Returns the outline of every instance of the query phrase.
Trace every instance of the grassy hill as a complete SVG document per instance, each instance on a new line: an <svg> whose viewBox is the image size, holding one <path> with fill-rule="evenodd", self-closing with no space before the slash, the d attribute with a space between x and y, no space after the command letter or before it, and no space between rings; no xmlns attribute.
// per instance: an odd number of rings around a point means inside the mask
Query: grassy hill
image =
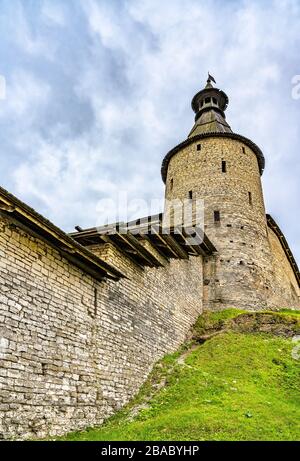
<svg viewBox="0 0 300 461"><path fill-rule="evenodd" d="M292 341L292 337L299 332L300 316L295 312L283 311L276 314L242 313L233 309L218 313L201 316L195 326L191 340L176 353L168 356L156 364L149 378L133 401L101 427L87 430L83 432L69 434L64 440L233 440L300 440L300 392L299 367L300 361L292 357L292 350L295 345Z"/></svg>

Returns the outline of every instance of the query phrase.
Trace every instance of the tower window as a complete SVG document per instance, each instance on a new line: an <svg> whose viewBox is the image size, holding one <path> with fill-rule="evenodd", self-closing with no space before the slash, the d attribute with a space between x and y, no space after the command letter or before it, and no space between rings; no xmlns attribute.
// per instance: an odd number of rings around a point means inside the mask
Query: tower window
<svg viewBox="0 0 300 461"><path fill-rule="evenodd" d="M201 144L197 144L197 151L200 151L201 149Z"/></svg>
<svg viewBox="0 0 300 461"><path fill-rule="evenodd" d="M250 206L252 206L253 202L252 201L252 193L250 192L248 192L248 198Z"/></svg>
<svg viewBox="0 0 300 461"><path fill-rule="evenodd" d="M245 147L242 147L242 151L245 155L246 152Z"/></svg>
<svg viewBox="0 0 300 461"><path fill-rule="evenodd" d="M222 161L222 172L225 173L226 173L227 170L226 161Z"/></svg>
<svg viewBox="0 0 300 461"><path fill-rule="evenodd" d="M173 189L173 178L171 178L170 181L170 191L174 190Z"/></svg>
<svg viewBox="0 0 300 461"><path fill-rule="evenodd" d="M189 193L189 199L192 199L193 197L193 192L191 191L189 191L188 195Z"/></svg>
<svg viewBox="0 0 300 461"><path fill-rule="evenodd" d="M211 98L207 97L206 99L205 97L205 104L207 104L211 102Z"/></svg>
<svg viewBox="0 0 300 461"><path fill-rule="evenodd" d="M214 213L214 222L220 222L220 212L219 210L215 210Z"/></svg>
<svg viewBox="0 0 300 461"><path fill-rule="evenodd" d="M217 99L213 97L212 99L214 104L217 105Z"/></svg>

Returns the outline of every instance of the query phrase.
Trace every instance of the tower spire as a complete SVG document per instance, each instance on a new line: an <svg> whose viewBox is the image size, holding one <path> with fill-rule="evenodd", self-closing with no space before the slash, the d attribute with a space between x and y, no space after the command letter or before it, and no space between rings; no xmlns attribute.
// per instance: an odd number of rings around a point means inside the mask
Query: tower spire
<svg viewBox="0 0 300 461"><path fill-rule="evenodd" d="M195 119L195 124L189 135L191 137L202 133L215 132L232 132L232 131L229 125L226 121L225 112L229 101L227 95L221 90L213 86L212 82L216 83L216 81L212 75L208 71L208 77L206 85L202 90L195 95L192 101L192 108L196 114Z"/></svg>

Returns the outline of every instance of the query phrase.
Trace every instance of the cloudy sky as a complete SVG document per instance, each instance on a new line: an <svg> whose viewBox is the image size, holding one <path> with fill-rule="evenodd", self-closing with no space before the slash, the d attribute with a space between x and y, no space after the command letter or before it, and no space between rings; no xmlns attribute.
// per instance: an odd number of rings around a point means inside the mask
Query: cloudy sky
<svg viewBox="0 0 300 461"><path fill-rule="evenodd" d="M284 231L299 262L300 259L299 181L300 173L300 100L292 97L292 78L300 73L300 2L291 0L265 1L175 0L0 0L0 75L6 79L6 99L0 99L0 184L68 232L76 226L91 227L102 222L102 198L116 198L119 190L128 192L128 199L162 199L163 185L160 175L161 160L168 150L185 139L194 122L190 105L191 98L203 86L208 69L231 100L226 116L233 130L250 138L260 146L267 158L263 181L267 210L272 214ZM143 212L131 205L132 217Z"/></svg>

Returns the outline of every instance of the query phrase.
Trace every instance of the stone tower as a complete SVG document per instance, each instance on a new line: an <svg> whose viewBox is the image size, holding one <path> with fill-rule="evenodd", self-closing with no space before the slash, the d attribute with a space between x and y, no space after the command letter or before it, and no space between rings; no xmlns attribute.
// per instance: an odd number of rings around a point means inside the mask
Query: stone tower
<svg viewBox="0 0 300 461"><path fill-rule="evenodd" d="M192 100L192 108L195 113L195 123L186 140L174 148L165 156L162 166L162 178L166 185L166 197L165 216L169 216L170 212L168 201L176 199L204 200L204 231L218 250L214 257L204 259L204 309L221 309L231 307L259 309L281 307L274 283L273 257L270 246L261 180L265 162L262 152L252 141L233 132L226 120L224 113L228 104L228 97L224 92L214 87L210 77L204 89L197 93Z"/></svg>

